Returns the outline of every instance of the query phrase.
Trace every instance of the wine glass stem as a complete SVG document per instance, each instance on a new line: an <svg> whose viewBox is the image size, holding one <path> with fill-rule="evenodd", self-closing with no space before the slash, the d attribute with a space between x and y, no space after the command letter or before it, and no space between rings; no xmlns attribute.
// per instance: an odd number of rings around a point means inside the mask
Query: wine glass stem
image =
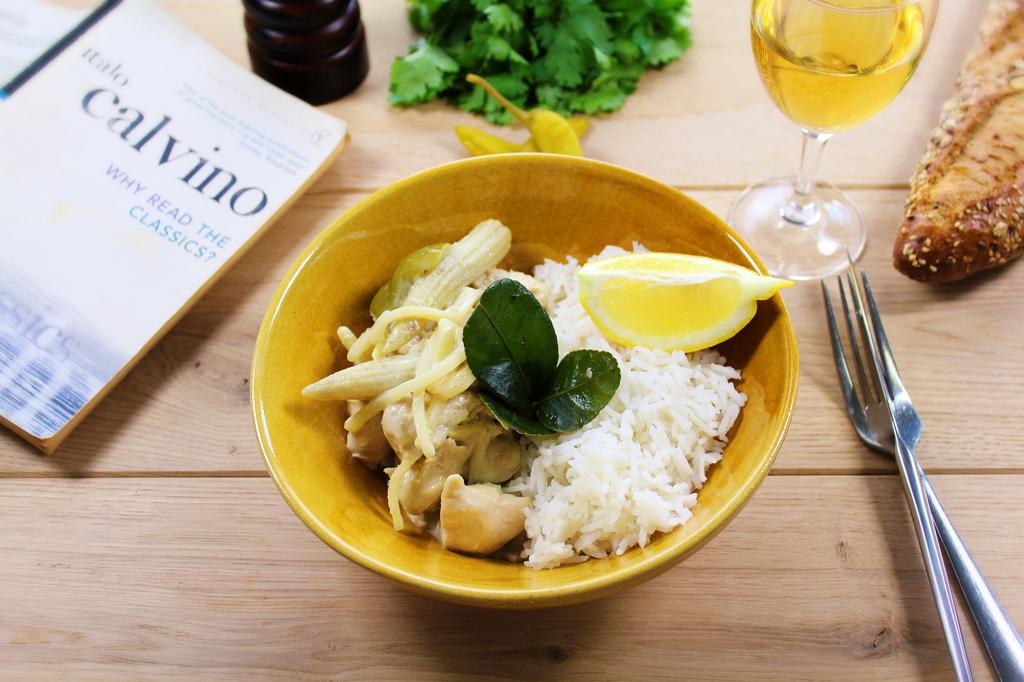
<svg viewBox="0 0 1024 682"><path fill-rule="evenodd" d="M820 219L820 210L814 197L814 188L819 164L826 144L832 134L818 133L803 130L803 139L800 165L793 194L790 200L783 209L782 215L785 220L796 225L807 226L812 225Z"/></svg>

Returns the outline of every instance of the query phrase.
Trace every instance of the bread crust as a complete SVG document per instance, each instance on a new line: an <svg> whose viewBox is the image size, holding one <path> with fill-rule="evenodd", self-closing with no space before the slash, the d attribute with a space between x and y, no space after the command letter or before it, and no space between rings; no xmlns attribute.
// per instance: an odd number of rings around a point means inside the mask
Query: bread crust
<svg viewBox="0 0 1024 682"><path fill-rule="evenodd" d="M904 219L898 231L894 251L894 266L912 279L929 282L953 281L1002 264L1020 255L1024 246L1024 0L992 0L977 40L969 52L957 83L956 93L942 108L939 125L935 129L911 183Z"/></svg>

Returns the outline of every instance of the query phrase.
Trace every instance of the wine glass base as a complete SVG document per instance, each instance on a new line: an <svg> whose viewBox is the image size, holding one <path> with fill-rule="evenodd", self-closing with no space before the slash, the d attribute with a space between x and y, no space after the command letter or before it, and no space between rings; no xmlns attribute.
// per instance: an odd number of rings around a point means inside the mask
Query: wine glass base
<svg viewBox="0 0 1024 682"><path fill-rule="evenodd" d="M772 275L795 280L810 280L821 279L842 271L847 267L848 259L857 260L865 247L866 233L862 218L855 204L843 193L832 185L821 183L814 188L814 208L804 213L811 214L810 222L799 224L786 219L782 213L794 194L796 177L788 176L764 181L745 190L731 207L727 221L748 243Z"/></svg>

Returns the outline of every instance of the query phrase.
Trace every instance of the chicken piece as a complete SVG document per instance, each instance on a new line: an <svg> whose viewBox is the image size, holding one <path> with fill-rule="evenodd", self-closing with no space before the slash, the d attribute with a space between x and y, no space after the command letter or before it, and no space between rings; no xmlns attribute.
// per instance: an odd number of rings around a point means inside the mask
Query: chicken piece
<svg viewBox="0 0 1024 682"><path fill-rule="evenodd" d="M346 445L352 457L368 468L374 470L380 468L392 454L392 450L382 428L382 420L379 415L366 423L357 432L347 432ZM349 415L353 415L363 407L364 403L358 400L350 400L347 404Z"/></svg>
<svg viewBox="0 0 1024 682"><path fill-rule="evenodd" d="M506 278L511 279L518 282L528 289L538 300L542 306L546 307L546 304L549 293L549 288L547 284L525 273L517 271L498 268L494 268L486 273L474 283L474 287L485 288L495 281Z"/></svg>
<svg viewBox="0 0 1024 682"><path fill-rule="evenodd" d="M443 546L447 549L473 554L483 555L493 553L522 532L525 526L525 511L531 499L502 493L499 487L491 485L466 485L461 476L452 474L445 481L441 498L440 526Z"/></svg>
<svg viewBox="0 0 1024 682"><path fill-rule="evenodd" d="M435 457L419 459L406 474L404 480L400 482L399 500L405 512L415 515L437 509L442 496L442 491L447 478L462 471L469 456L468 449L447 438L436 449Z"/></svg>
<svg viewBox="0 0 1024 682"><path fill-rule="evenodd" d="M389 406L384 410L382 420L382 432L401 461L409 456L419 457L422 453L415 442L417 436L413 414L411 400L405 400ZM447 401L439 414L431 435L435 448L439 447L459 426L478 419L485 418L488 413L479 399L473 392L464 392Z"/></svg>
<svg viewBox="0 0 1024 682"><path fill-rule="evenodd" d="M449 475L462 473L473 450L460 442L461 438L456 434L462 432L465 425L487 417L486 409L475 393L465 392L448 401L438 413L431 435L435 450L435 457L425 458L416 443L416 431L411 404L409 400L393 404L384 410L382 421L382 431L401 462L409 457L419 458L405 476L404 480L399 482L399 499L403 508L409 515L437 509L445 480Z"/></svg>
<svg viewBox="0 0 1024 682"><path fill-rule="evenodd" d="M476 393L468 391L462 393L447 401L441 413L433 434L435 441L441 440L450 436L461 440L456 434L461 431L461 427L483 420L493 420Z"/></svg>
<svg viewBox="0 0 1024 682"><path fill-rule="evenodd" d="M411 401L405 400L388 406L383 411L381 420L382 432L400 462L411 456L420 456L419 448L415 445L416 431L412 411Z"/></svg>
<svg viewBox="0 0 1024 682"><path fill-rule="evenodd" d="M502 483L513 477L519 470L522 458L522 449L519 443L511 433L503 432L496 424L493 428L499 431L498 435L493 435L493 430L477 439L470 447L472 451L468 467L467 478L470 483Z"/></svg>

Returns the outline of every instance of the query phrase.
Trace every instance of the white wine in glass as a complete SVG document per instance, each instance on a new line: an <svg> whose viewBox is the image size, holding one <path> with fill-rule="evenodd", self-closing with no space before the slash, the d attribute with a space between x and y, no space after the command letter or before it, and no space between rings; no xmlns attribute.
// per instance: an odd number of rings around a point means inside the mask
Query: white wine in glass
<svg viewBox="0 0 1024 682"><path fill-rule="evenodd" d="M753 0L750 27L754 55L762 81L776 106L800 127L805 135L801 166L798 175L769 180L746 189L731 209L728 221L744 235L772 273L793 279L815 279L831 275L845 267L847 256L858 257L865 243L865 228L856 206L841 191L829 185L815 183L815 175L823 148L833 133L861 124L883 109L907 84L926 48L939 0Z"/></svg>

